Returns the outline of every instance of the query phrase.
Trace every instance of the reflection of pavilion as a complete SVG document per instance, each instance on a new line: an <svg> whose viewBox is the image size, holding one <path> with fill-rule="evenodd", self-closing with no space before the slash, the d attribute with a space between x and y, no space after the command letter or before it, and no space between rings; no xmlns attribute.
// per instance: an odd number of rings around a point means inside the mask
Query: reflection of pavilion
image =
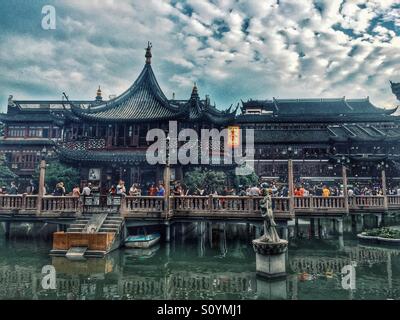
<svg viewBox="0 0 400 320"><path fill-rule="evenodd" d="M387 285L388 283L389 295L393 287L392 270L392 256L400 256L400 250L391 249L380 247L357 246L351 248L345 247L343 251L336 257L325 257L322 251L319 255L318 250L314 250L307 255L302 250L302 257L294 257L289 260L289 265L292 272L297 275L290 277L290 280L288 289L292 294L292 299L297 299L298 293L298 273L307 273L311 275L323 275L329 272L338 279L340 279L342 268L356 261L356 273L357 275L357 268L361 267L377 265L386 263ZM368 287L359 288L359 282L357 276L356 277L356 290L368 291ZM376 274L376 280L384 275L385 271ZM351 289L349 292L351 300L353 297L353 292Z"/></svg>
<svg viewBox="0 0 400 320"><path fill-rule="evenodd" d="M212 256L196 259L198 251L194 250L193 257L183 256L178 257L170 250L171 255L167 257L159 253L147 259L140 259L130 256L129 249L111 254L104 259L91 259L84 261L70 261L62 257L54 257L51 263L55 266L57 273L57 289L53 291L42 290L40 268L31 267L23 268L6 266L0 267L0 298L58 298L64 299L74 297L80 299L89 299L102 298L111 299L115 298L142 299L172 299L196 297L209 298L223 298L228 295L239 298L250 298L255 295L256 285L254 267L252 261L243 263L243 259L230 258L228 263ZM226 267L221 267L222 263Z"/></svg>
<svg viewBox="0 0 400 320"><path fill-rule="evenodd" d="M312 274L317 274L329 271L336 273L340 273L343 267L349 264L353 261L357 263L357 265L369 265L379 263L386 263L390 261L392 255L396 256L400 254L400 251L391 249L359 246L354 248L344 248L344 253L342 253L336 257L327 258L322 256L323 254L318 254L318 251L314 250L308 256L299 258L295 257L289 260L289 265L291 270L296 273L305 272Z"/></svg>
<svg viewBox="0 0 400 320"><path fill-rule="evenodd" d="M57 258L52 261L57 271L57 291L46 291L41 288L41 275L39 267L10 267L5 260L0 267L0 298L61 298L65 299L72 295L79 299L93 299L97 298L116 299L124 298L133 299L173 299L202 298L206 299L243 298L247 299L258 298L262 299L275 298L301 298L301 287L298 281L297 273L304 272L315 275L329 270L340 276L341 267L356 260L358 267L376 265L379 269L374 268L376 279L380 279L387 274L389 292L393 289L392 276L392 258L400 254L399 250L358 246L359 247L347 249L336 257L327 257L326 251L314 250L308 254L302 250L302 257L293 257L289 259L290 269L297 275L289 275L287 279L273 286L256 278L254 270L254 263L249 259L236 258L228 253L223 260L210 256L199 256L197 250L191 250L187 255L179 256L171 248L169 258L160 252L150 258L144 260L130 257L129 251L116 252L103 259L88 260L84 263L68 261L64 258ZM369 289L364 285L359 288L357 283L357 290L364 292ZM386 263L385 271L378 265ZM336 276L335 281L341 278Z"/></svg>
<svg viewBox="0 0 400 320"><path fill-rule="evenodd" d="M326 271L334 272L334 279L329 283L338 289L340 294L346 298L347 293L340 288L340 269L352 261L357 262L357 273L362 270L361 274L369 276L357 278L357 294L368 294L368 284L364 281L376 281L380 289L387 284L389 294L393 294L392 288L397 286L391 273L396 273L400 270L392 260L398 261L400 250L364 246L346 247L340 251L329 242L315 246L315 242L306 249L289 249L288 269L289 273L288 278L272 286L256 277L255 272L254 254L251 248L242 244L250 240L238 239L243 236L240 225L233 226L217 224L211 229L207 221L198 224L181 226L177 224L175 232L185 234L183 244L179 237L172 237L171 242L147 258L138 257L135 252L124 250L113 252L104 259L90 259L83 262L71 261L61 257L56 257L50 260L57 270L57 289L53 291L46 291L41 288L41 267L44 263L38 255L28 259L27 267L19 267L15 258L5 256L0 263L0 298L42 298L71 298L71 294L79 299L123 299L223 299L227 298L236 299L269 299L273 298L290 299L309 297L308 285L320 285L320 283L299 283L298 274L303 272L324 276ZM382 297L391 297L385 293ZM186 250L179 250L181 245ZM243 229L249 228L243 224Z"/></svg>

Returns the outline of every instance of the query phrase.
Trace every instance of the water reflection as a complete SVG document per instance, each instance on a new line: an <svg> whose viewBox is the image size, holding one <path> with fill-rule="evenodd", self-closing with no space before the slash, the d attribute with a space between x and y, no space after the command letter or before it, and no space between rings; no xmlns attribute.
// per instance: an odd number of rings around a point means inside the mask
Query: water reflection
<svg viewBox="0 0 400 320"><path fill-rule="evenodd" d="M344 225L344 234L338 235L331 220L315 221L313 233L309 221L299 221L297 229L295 224L288 226L289 245L288 256L288 275L285 279L269 282L257 277L255 273L255 256L250 242L261 229L250 224L212 223L208 221L202 221L191 223L176 223L171 225L171 241L146 250L124 249L112 253L103 259L91 259L83 261L72 261L58 257L49 258L50 242L26 240L21 239L5 241L3 236L0 241L0 298L19 299L377 299L400 298L400 251L393 248L364 246L359 244L355 238L355 230L361 228L349 218ZM352 291L344 290L341 285L341 269L353 261L357 263L356 272L356 289ZM41 268L47 264L52 264L57 270L57 290L43 290L41 286ZM397 221L388 219L387 223L397 224Z"/></svg>

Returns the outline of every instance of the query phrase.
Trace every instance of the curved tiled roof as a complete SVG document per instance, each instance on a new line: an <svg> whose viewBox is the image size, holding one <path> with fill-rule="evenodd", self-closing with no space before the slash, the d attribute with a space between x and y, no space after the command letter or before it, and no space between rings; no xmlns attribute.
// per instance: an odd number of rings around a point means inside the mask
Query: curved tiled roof
<svg viewBox="0 0 400 320"><path fill-rule="evenodd" d="M79 162L102 163L122 163L137 164L142 163L146 161L146 155L145 151L135 150L137 151L127 150L129 151L97 150L73 150L57 146L56 151L60 158L67 162L72 162L76 163Z"/></svg>
<svg viewBox="0 0 400 320"><path fill-rule="evenodd" d="M354 124L349 124L345 125L338 125L328 126L328 130L330 134L330 140L337 142L360 141L367 141L371 142L376 141L397 141L400 137L400 129L378 129L371 125L370 126Z"/></svg>
<svg viewBox="0 0 400 320"><path fill-rule="evenodd" d="M207 101L203 102L200 99L197 90L196 84L193 88L191 97L187 103L182 107L184 109L187 116L186 118L190 121L208 121L212 122L216 124L225 124L230 122L234 122L237 109L232 112L230 110L231 108L225 111L221 111L210 105Z"/></svg>
<svg viewBox="0 0 400 320"><path fill-rule="evenodd" d="M378 129L372 125L344 124L339 125L331 125L326 128L320 129L284 129L277 130L272 129L264 130L256 129L254 132L255 143L320 143L341 142L358 141L362 142L389 141L398 141L400 138L400 128L384 129Z"/></svg>
<svg viewBox="0 0 400 320"><path fill-rule="evenodd" d="M291 120L299 117L304 119L305 116L308 119L329 118L344 117L358 118L356 117L368 118L377 117L381 118L394 113L398 108L388 109L378 108L371 103L369 98L361 99L347 99L343 98L324 99L277 99L260 101L254 100L250 100L246 102L242 102L242 110L249 108L262 108L263 112L268 112L268 114L260 114L266 118L276 118L284 120ZM245 116L243 120L247 120ZM243 115L248 117L248 114Z"/></svg>
<svg viewBox="0 0 400 320"><path fill-rule="evenodd" d="M38 123L46 122L50 122L54 121L50 113L40 112L35 113L31 112L32 113L11 114L0 114L0 121L7 122L40 122Z"/></svg>
<svg viewBox="0 0 400 320"><path fill-rule="evenodd" d="M301 129L292 129L290 130L255 130L254 135L255 143L328 143L330 137L329 132L325 129L311 129L307 130Z"/></svg>
<svg viewBox="0 0 400 320"><path fill-rule="evenodd" d="M178 108L170 105L168 100L165 96L158 84L152 69L150 63L146 64L138 78L128 90L116 98L109 101L109 102L85 109L74 106L70 109L77 116L84 119L97 121L138 122L145 121L166 120L176 118L184 112Z"/></svg>

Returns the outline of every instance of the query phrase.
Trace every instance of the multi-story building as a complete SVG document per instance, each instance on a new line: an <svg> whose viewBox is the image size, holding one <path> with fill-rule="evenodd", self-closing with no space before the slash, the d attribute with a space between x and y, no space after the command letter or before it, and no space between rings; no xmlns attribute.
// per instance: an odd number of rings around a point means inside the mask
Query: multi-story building
<svg viewBox="0 0 400 320"><path fill-rule="evenodd" d="M12 168L20 175L31 175L37 166L41 151L44 147L51 152L55 152L61 161L70 163L80 168L82 182L88 181L100 187L108 188L121 178L129 185L134 182L149 182L156 183L163 178L163 166L149 165L144 154L151 143L145 139L149 129L158 128L168 132L170 120L177 121L177 132L184 128L194 129L200 137L200 129L220 129L235 121L236 110L221 111L211 105L209 99L200 99L196 85L194 85L190 98L186 100L167 99L157 81L151 66L151 49L150 44L146 50L146 63L138 78L124 93L108 101L103 101L99 87L95 101L71 101L65 96L65 101L14 101L10 96L7 114L1 114L0 119L5 125L4 135L0 142L0 151L6 154ZM172 166L172 176L182 180L183 172L182 166Z"/></svg>
<svg viewBox="0 0 400 320"><path fill-rule="evenodd" d="M368 97L363 99L348 99L344 97L336 99L293 99L251 100L243 102L242 113L236 120L242 128L251 128L255 130L255 165L257 173L262 176L278 179L286 176L286 165L288 157L294 159L294 174L304 179L316 179L320 177L334 179L341 176L337 165L344 161L350 170L350 176L357 178L376 176L378 167L383 165L388 167L389 173L393 176L397 175L397 169L400 159L400 146L398 142L400 137L399 117L395 115L397 108L389 109L379 108L373 105Z"/></svg>
<svg viewBox="0 0 400 320"><path fill-rule="evenodd" d="M7 112L0 115L0 119L4 124L4 136L0 138L0 152L5 154L12 169L22 177L30 177L37 167L43 148L48 153L55 153L61 161L70 163L79 168L82 180L107 188L121 178L129 184L135 182L156 182L162 179L163 166L149 166L144 155L149 143L145 138L150 129L159 128L168 131L169 121L174 120L178 122L178 129L190 128L199 133L200 129L223 128L232 125L255 130L255 172L262 177L284 181L287 175L287 159L293 158L296 178L306 179L333 180L342 176L338 165L345 164L349 169L349 176L360 179L378 175L379 168L386 166L389 178L399 177L400 153L400 123L395 108L385 109L374 106L369 98L357 99L290 99L250 100L242 103L242 112L238 116L236 110L221 111L211 105L208 97L200 99L197 87L193 88L190 98L185 100L169 99L165 96L156 79L151 66L151 47L147 46L145 58L146 63L138 78L124 93L108 101L103 101L100 87L93 101L72 101L67 98L57 101L22 101L9 98ZM185 169L177 165L172 171L175 178L181 179ZM391 83L393 93L400 98L400 83Z"/></svg>

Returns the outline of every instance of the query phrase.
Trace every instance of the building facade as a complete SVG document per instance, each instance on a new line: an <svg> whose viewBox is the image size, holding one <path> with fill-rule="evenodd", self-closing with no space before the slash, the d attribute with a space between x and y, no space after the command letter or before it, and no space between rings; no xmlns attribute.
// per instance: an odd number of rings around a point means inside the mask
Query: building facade
<svg viewBox="0 0 400 320"><path fill-rule="evenodd" d="M151 66L152 53L150 43L146 50L144 68L130 88L120 95L108 101L103 101L100 87L94 101L72 101L64 94L65 99L61 101L14 101L10 96L7 114L1 114L0 119L5 125L4 135L0 143L1 152L5 153L9 162L17 174L29 177L35 169L43 149L48 153L54 153L61 161L79 167L83 184L90 181L95 188L107 190L121 178L129 185L133 183L157 183L163 180L163 165L149 165L146 159L146 151L151 143L145 140L149 130L157 128L164 130L168 135L169 121L176 121L178 133L183 128L194 129L200 137L200 129L221 129L234 122L236 110L221 111L211 105L209 99L201 99L195 84L189 98L185 100L167 99L157 81ZM182 179L185 168L179 165L171 167L172 180Z"/></svg>
<svg viewBox="0 0 400 320"><path fill-rule="evenodd" d="M394 178L398 176L400 146L398 142L400 137L399 117L395 115L397 108L389 109L384 109L374 106L368 98L362 99L347 99L343 97L338 99L276 99L261 101L250 100L242 103L242 114L238 116L236 120L242 128L251 128L255 130L255 167L258 174L267 178L281 180L286 176L287 161L288 157L294 160L294 173L297 178L303 180L318 180L323 181L341 179L341 165L345 164L349 169L349 176L356 180L368 179L380 176L380 170L383 166L387 169L389 176Z"/></svg>
<svg viewBox="0 0 400 320"><path fill-rule="evenodd" d="M163 166L147 164L145 153L151 143L145 140L149 129L158 128L168 132L170 120L178 121L178 129L191 128L200 134L201 129L221 129L233 125L246 129L255 129L255 153L254 166L257 175L266 179L272 179L284 182L287 176L287 159L294 159L294 172L297 179L332 181L341 177L340 168L342 164L346 165L352 178L361 180L373 176L379 176L379 170L384 166L390 179L399 177L400 157L400 123L395 108L389 110L377 107L368 99L282 99L242 101L241 113L230 109L222 111L211 105L208 97L201 99L195 84L189 98L183 100L169 99L165 96L156 79L151 66L152 55L150 44L146 50L144 68L132 86L119 96L104 102L100 87L93 101L69 100L67 96L58 101L25 101L15 100L10 96L6 113L0 115L0 120L4 125L4 136L0 138L0 152L4 154L12 169L21 177L29 178L34 172L43 153L57 157L62 161L78 167L81 173L82 183L90 182L95 186L106 189L122 178L127 184L148 182L155 183L162 180ZM182 179L186 166L174 166L172 170L172 179ZM400 99L400 83L391 83L393 93Z"/></svg>

